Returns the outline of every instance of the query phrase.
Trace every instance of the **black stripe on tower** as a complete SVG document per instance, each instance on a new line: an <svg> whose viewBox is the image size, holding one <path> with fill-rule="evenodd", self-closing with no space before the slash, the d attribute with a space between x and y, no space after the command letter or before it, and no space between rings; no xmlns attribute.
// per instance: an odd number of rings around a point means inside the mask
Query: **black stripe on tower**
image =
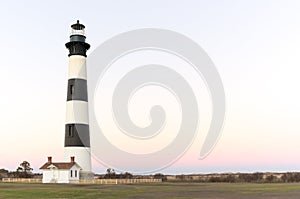
<svg viewBox="0 0 300 199"><path fill-rule="evenodd" d="M66 124L65 129L65 147L75 146L84 147L90 147L89 127L89 125L85 124L84 124Z"/></svg>
<svg viewBox="0 0 300 199"><path fill-rule="evenodd" d="M67 97L67 101L75 100L86 101L86 102L88 101L87 90L87 80L81 79L69 79L68 82L68 88Z"/></svg>

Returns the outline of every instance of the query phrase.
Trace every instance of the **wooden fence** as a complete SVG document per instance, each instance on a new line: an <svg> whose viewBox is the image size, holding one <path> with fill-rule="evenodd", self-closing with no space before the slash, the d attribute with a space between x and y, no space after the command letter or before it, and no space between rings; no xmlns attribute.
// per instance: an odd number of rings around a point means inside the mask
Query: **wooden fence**
<svg viewBox="0 0 300 199"><path fill-rule="evenodd" d="M158 183L162 182L162 179L152 179L148 178L150 179L103 179L85 180L81 180L78 182L72 182L72 183L89 184L130 184L147 183Z"/></svg>
<svg viewBox="0 0 300 199"><path fill-rule="evenodd" d="M87 180L83 180L70 182L70 183L81 184L129 184L148 183L158 183L162 182L162 179L152 179L148 178L150 179L101 179ZM2 182L7 182L26 183L42 183L42 179L30 178L4 178L3 177Z"/></svg>
<svg viewBox="0 0 300 199"><path fill-rule="evenodd" d="M42 183L42 179L34 178L2 178L2 182L13 182L28 183Z"/></svg>

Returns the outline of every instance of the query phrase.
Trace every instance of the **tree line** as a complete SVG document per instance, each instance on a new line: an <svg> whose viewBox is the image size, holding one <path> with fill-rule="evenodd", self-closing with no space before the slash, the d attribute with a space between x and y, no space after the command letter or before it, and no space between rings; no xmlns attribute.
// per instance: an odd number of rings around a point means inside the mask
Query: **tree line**
<svg viewBox="0 0 300 199"><path fill-rule="evenodd" d="M31 167L29 162L25 161L24 161L17 167L16 171L9 171L5 169L0 169L0 179L7 177L10 178L31 178L35 175L32 173L33 169Z"/></svg>
<svg viewBox="0 0 300 199"><path fill-rule="evenodd" d="M114 169L110 168L109 168L106 170L106 174L99 177L100 180L101 178L104 179L131 179L133 178L133 174L132 174L128 172L117 174Z"/></svg>
<svg viewBox="0 0 300 199"><path fill-rule="evenodd" d="M162 181L168 181L173 182L171 181L184 182L209 182L214 183L214 182L237 183L289 183L300 182L300 172L290 172L277 174L273 173L264 173L260 172L252 173L225 174L190 175L176 175L172 177L169 175L165 175L161 173L157 173L153 175L147 176L136 176L128 172L122 173L117 174L113 168L107 168L105 175L99 175L99 178L106 179L128 179L137 178L150 177L156 179L162 179ZM15 171L9 171L5 169L0 169L0 179L9 177L10 178L31 178L39 174L33 174L31 166L29 162L23 161L17 168Z"/></svg>
<svg viewBox="0 0 300 199"><path fill-rule="evenodd" d="M207 175L199 175L197 179L190 175L176 175L175 180L176 181L180 181L209 182L213 183L215 182L236 183L287 183L300 182L300 173L296 172L291 172L279 174L266 173L262 173L256 172L258 173L251 173L229 174Z"/></svg>

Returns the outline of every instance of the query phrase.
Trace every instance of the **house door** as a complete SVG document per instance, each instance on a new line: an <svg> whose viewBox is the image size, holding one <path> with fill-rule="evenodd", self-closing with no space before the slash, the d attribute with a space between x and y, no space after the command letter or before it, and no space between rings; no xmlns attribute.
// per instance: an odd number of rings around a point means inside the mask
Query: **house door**
<svg viewBox="0 0 300 199"><path fill-rule="evenodd" d="M58 177L58 170L55 168L51 169L52 171L52 177L51 182L55 183L56 181L57 183Z"/></svg>

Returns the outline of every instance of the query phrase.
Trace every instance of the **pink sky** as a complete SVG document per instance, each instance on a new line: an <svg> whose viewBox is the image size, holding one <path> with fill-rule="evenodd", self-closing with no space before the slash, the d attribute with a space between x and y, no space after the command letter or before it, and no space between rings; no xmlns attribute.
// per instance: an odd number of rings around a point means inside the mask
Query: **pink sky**
<svg viewBox="0 0 300 199"><path fill-rule="evenodd" d="M202 86L198 95L202 125L194 143L186 154L174 164L161 172L181 173L227 171L231 172L246 171L291 171L300 169L299 147L300 133L299 119L300 107L299 85L300 63L299 54L300 50L299 1L227 1L221 2L211 1L207 2L201 1L134 1L134 5L117 0L112 2L88 3L82 7L81 2L75 3L55 1L48 5L31 1L16 4L7 1L1 5L4 12L0 12L1 24L5 29L0 33L3 39L0 50L1 55L1 71L0 86L2 93L0 100L0 134L1 138L0 153L0 168L15 170L23 160L29 161L36 172L50 154L56 161L63 161L63 155L65 112L65 105L67 89L67 66L68 62L67 51L64 47L69 35L69 25L78 18L87 26L87 40L92 46L90 53L99 45L109 38L122 32L145 27L152 27L168 29L184 34L201 45L215 63L223 82L226 96L226 118L221 138L212 153L204 160L198 159L201 146L210 121L210 105L209 96ZM103 172L107 169L94 162L94 171Z"/></svg>

